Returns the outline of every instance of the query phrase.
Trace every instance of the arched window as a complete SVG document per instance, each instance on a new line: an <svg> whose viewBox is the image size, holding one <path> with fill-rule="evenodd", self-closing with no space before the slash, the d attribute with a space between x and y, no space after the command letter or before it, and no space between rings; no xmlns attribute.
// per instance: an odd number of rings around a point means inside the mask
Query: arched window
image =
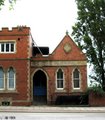
<svg viewBox="0 0 105 120"><path fill-rule="evenodd" d="M57 89L65 87L64 86L64 74L62 70L63 69L59 69L57 72Z"/></svg>
<svg viewBox="0 0 105 120"><path fill-rule="evenodd" d="M8 85L8 89L13 90L15 89L15 72L13 68L11 66L8 71L8 77L7 81Z"/></svg>
<svg viewBox="0 0 105 120"><path fill-rule="evenodd" d="M80 88L80 71L79 73L78 69L75 69L73 72L73 87L76 88Z"/></svg>
<svg viewBox="0 0 105 120"><path fill-rule="evenodd" d="M4 76L4 72L2 67L0 67L0 89L4 89L4 83L5 85Z"/></svg>

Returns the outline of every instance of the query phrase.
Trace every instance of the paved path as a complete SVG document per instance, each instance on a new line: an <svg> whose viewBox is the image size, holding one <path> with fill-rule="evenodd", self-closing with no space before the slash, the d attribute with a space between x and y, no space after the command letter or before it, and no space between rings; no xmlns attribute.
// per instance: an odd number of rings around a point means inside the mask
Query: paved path
<svg viewBox="0 0 105 120"><path fill-rule="evenodd" d="M1 111L0 116L0 120L105 120L105 113L12 113L10 112L6 113L2 113Z"/></svg>
<svg viewBox="0 0 105 120"><path fill-rule="evenodd" d="M12 112L27 113L47 113L45 112L50 113L105 113L105 107L60 107L46 106L37 106L23 107L8 106L7 107L1 106L0 107L0 112Z"/></svg>

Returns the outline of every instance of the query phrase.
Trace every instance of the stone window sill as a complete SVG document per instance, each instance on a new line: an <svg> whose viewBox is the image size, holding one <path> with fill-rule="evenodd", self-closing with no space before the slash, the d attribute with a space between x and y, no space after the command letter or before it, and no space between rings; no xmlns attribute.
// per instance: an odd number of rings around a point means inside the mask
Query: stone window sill
<svg viewBox="0 0 105 120"><path fill-rule="evenodd" d="M59 90L61 89L59 89L54 91L57 93L63 93L67 91L63 89Z"/></svg>
<svg viewBox="0 0 105 120"><path fill-rule="evenodd" d="M17 90L0 90L0 95L1 93L3 94L7 93L5 94L12 93L14 94L15 92L17 94L18 93Z"/></svg>

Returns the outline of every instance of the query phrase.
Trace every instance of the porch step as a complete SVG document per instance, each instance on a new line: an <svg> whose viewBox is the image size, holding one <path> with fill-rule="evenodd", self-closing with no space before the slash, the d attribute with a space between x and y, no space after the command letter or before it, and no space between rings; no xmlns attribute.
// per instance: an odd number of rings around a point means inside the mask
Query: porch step
<svg viewBox="0 0 105 120"><path fill-rule="evenodd" d="M34 96L33 99L33 105L46 105L47 104L47 100L46 96Z"/></svg>

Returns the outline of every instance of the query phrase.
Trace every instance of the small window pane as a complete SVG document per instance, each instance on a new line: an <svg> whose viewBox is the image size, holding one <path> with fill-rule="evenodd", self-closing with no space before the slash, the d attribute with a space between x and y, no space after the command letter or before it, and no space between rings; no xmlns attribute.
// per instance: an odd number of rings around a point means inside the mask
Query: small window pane
<svg viewBox="0 0 105 120"><path fill-rule="evenodd" d="M63 79L63 73L61 69L59 71L58 69L57 75L58 80L59 79Z"/></svg>
<svg viewBox="0 0 105 120"><path fill-rule="evenodd" d="M4 73L2 68L0 68L0 89L3 89L4 87Z"/></svg>
<svg viewBox="0 0 105 120"><path fill-rule="evenodd" d="M79 88L79 80L74 80L74 88Z"/></svg>
<svg viewBox="0 0 105 120"><path fill-rule="evenodd" d="M9 78L9 88L14 88L14 78L12 79L13 78Z"/></svg>
<svg viewBox="0 0 105 120"><path fill-rule="evenodd" d="M13 69L14 68L10 68L9 71L8 75L9 73L9 88L11 89L15 88L15 73Z"/></svg>
<svg viewBox="0 0 105 120"><path fill-rule="evenodd" d="M63 88L63 80L58 80L57 83L57 88Z"/></svg>
<svg viewBox="0 0 105 120"><path fill-rule="evenodd" d="M6 52L9 52L9 43L6 43Z"/></svg>
<svg viewBox="0 0 105 120"><path fill-rule="evenodd" d="M4 43L2 43L1 46L1 52L4 52Z"/></svg>
<svg viewBox="0 0 105 120"><path fill-rule="evenodd" d="M57 72L57 88L63 88L63 80L64 82L63 77L63 72L60 68Z"/></svg>
<svg viewBox="0 0 105 120"><path fill-rule="evenodd" d="M14 44L12 42L10 48L11 50L9 51L14 52Z"/></svg>
<svg viewBox="0 0 105 120"><path fill-rule="evenodd" d="M79 74L80 74L78 70L79 69L75 69L73 73L73 80L74 88L79 88L80 86L80 78Z"/></svg>
<svg viewBox="0 0 105 120"><path fill-rule="evenodd" d="M74 74L74 78L79 78L79 71L76 69L75 68Z"/></svg>

